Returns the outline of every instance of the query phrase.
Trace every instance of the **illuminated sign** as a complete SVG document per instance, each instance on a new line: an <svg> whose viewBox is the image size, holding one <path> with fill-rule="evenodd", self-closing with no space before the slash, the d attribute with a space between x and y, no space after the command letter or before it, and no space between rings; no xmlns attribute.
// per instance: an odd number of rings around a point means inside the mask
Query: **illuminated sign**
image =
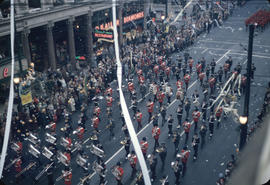
<svg viewBox="0 0 270 185"><path fill-rule="evenodd" d="M144 12L137 12L139 13L133 14L129 16L124 17L123 24L130 23L128 22L134 21L140 19L144 17ZM106 30L110 28L110 27L114 27L113 26L112 20L111 22L106 23L99 26L96 26L95 29L98 30ZM117 26L119 26L119 19L117 19L116 22Z"/></svg>
<svg viewBox="0 0 270 185"><path fill-rule="evenodd" d="M8 77L9 74L8 73L9 71L7 67L6 66L3 70L3 76L4 78Z"/></svg>
<svg viewBox="0 0 270 185"><path fill-rule="evenodd" d="M113 39L113 33L111 32L105 31L95 30L95 32L94 36L98 38L102 38Z"/></svg>

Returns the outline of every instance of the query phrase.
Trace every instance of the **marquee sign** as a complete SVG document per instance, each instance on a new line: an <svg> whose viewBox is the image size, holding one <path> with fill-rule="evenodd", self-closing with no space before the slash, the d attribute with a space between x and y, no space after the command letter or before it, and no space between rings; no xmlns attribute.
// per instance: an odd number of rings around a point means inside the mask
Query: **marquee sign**
<svg viewBox="0 0 270 185"><path fill-rule="evenodd" d="M135 14L133 14L129 16L124 17L123 22L123 24L130 23L128 22L134 21L140 19L144 17L144 12L139 12ZM110 28L110 27L114 27L113 26L112 20L111 22L106 23L95 27L96 30L106 30ZM116 22L117 26L119 26L119 19L117 19Z"/></svg>

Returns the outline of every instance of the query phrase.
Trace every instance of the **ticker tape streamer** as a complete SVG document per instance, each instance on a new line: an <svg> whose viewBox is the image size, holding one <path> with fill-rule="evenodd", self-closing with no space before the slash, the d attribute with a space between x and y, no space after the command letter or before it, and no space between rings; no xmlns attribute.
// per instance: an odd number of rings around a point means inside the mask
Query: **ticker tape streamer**
<svg viewBox="0 0 270 185"><path fill-rule="evenodd" d="M113 26L115 53L117 65L117 76L119 92L120 99L120 103L124 117L130 136L135 151L141 168L144 179L144 181L145 185L151 185L151 183L149 175L144 157L142 153L140 145L134 128L129 114L125 99L122 90L122 66L120 61L119 52L118 37L116 21L116 0L112 0L112 4L113 22Z"/></svg>

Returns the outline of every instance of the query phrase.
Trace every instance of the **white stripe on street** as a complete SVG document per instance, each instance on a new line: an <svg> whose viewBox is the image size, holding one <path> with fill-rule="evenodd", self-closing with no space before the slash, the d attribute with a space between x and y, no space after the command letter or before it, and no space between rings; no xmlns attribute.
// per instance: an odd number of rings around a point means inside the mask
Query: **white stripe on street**
<svg viewBox="0 0 270 185"><path fill-rule="evenodd" d="M215 63L217 64L228 54L229 54L231 50L229 50Z"/></svg>
<svg viewBox="0 0 270 185"><path fill-rule="evenodd" d="M219 41L205 40L199 40L199 42L211 42L209 43L213 42L211 43L225 44L238 45L241 43L238 43L242 41L235 42L223 41ZM269 47L270 49L270 45L263 45L253 44L253 46L264 47Z"/></svg>
<svg viewBox="0 0 270 185"><path fill-rule="evenodd" d="M252 57L265 58L270 59L270 56L254 55L253 53ZM245 53L229 53L231 54L240 55L247 56L247 54Z"/></svg>
<svg viewBox="0 0 270 185"><path fill-rule="evenodd" d="M201 54L205 53L208 49L207 47L206 49L201 52Z"/></svg>

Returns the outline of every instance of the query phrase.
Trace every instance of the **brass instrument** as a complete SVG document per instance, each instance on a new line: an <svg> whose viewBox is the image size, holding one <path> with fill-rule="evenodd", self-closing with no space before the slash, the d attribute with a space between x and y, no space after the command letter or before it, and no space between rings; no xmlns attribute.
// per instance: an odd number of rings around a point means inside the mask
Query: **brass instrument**
<svg viewBox="0 0 270 185"><path fill-rule="evenodd" d="M176 140L178 136L178 133L177 132L173 132L172 140L173 144Z"/></svg>
<svg viewBox="0 0 270 185"><path fill-rule="evenodd" d="M50 151L47 147L43 147L42 154L42 155L46 157L47 159L52 160L52 156L54 155L53 152Z"/></svg>
<svg viewBox="0 0 270 185"><path fill-rule="evenodd" d="M82 144L80 142L76 141L74 145L75 148L70 152L73 153L77 150L81 150L82 148Z"/></svg>
<svg viewBox="0 0 270 185"><path fill-rule="evenodd" d="M57 183L59 181L70 174L72 172L72 168L70 171L62 171L62 175L57 178L56 181Z"/></svg>
<svg viewBox="0 0 270 185"><path fill-rule="evenodd" d="M118 166L115 166L111 168L111 172L116 179L121 179L120 172L117 167Z"/></svg>
<svg viewBox="0 0 270 185"><path fill-rule="evenodd" d="M94 134L90 136L90 138L93 142L94 141L98 140L98 136L95 134Z"/></svg>
<svg viewBox="0 0 270 185"><path fill-rule="evenodd" d="M168 183L168 176L165 177L167 178L163 179L160 180L161 184L162 185L166 185L164 184Z"/></svg>
<svg viewBox="0 0 270 185"><path fill-rule="evenodd" d="M125 145L127 144L127 139L123 139L125 140L121 140L120 143L120 144Z"/></svg>
<svg viewBox="0 0 270 185"><path fill-rule="evenodd" d="M52 128L55 123L53 122L45 126L46 129L48 129Z"/></svg>
<svg viewBox="0 0 270 185"><path fill-rule="evenodd" d="M6 170L7 170L15 163L22 157L20 155L19 157L14 159L15 160L12 160L10 164L9 164L3 169Z"/></svg>
<svg viewBox="0 0 270 185"><path fill-rule="evenodd" d="M190 150L186 150L184 153L180 153L176 155L176 157L181 158L183 158L186 154L190 152Z"/></svg>
<svg viewBox="0 0 270 185"><path fill-rule="evenodd" d="M37 164L35 163L37 162L32 162L20 172L18 174L17 173L15 177L17 178L22 175L22 174L30 169Z"/></svg>
<svg viewBox="0 0 270 185"><path fill-rule="evenodd" d="M63 165L68 166L69 164L69 162L67 156L65 155L60 151L58 151L57 156L57 158Z"/></svg>
<svg viewBox="0 0 270 185"><path fill-rule="evenodd" d="M159 153L163 152L165 149L163 146L160 146L156 148L156 152Z"/></svg>
<svg viewBox="0 0 270 185"><path fill-rule="evenodd" d="M65 132L67 129L67 127L63 127L59 129L62 131Z"/></svg>
<svg viewBox="0 0 270 185"><path fill-rule="evenodd" d="M147 157L148 160L150 165L153 163L154 159L154 155L152 154L148 154Z"/></svg>
<svg viewBox="0 0 270 185"><path fill-rule="evenodd" d="M35 135L30 132L29 131L29 135L25 140L31 141L30 142L35 145L40 143L40 139L38 139Z"/></svg>
<svg viewBox="0 0 270 185"><path fill-rule="evenodd" d="M105 157L105 152L104 151L93 144L91 144L90 147L90 151L91 153L96 155L102 158Z"/></svg>
<svg viewBox="0 0 270 185"><path fill-rule="evenodd" d="M154 132L152 132L152 137L155 137L157 133L157 129L158 128L154 127Z"/></svg>
<svg viewBox="0 0 270 185"><path fill-rule="evenodd" d="M104 170L104 168L100 165L96 162L98 161L94 161L92 165L92 167L93 171L94 171L99 175L103 177L105 177L106 170Z"/></svg>
<svg viewBox="0 0 270 185"><path fill-rule="evenodd" d="M179 162L177 161L173 161L175 162L171 162L171 166L175 173L176 172L177 172L179 168Z"/></svg>
<svg viewBox="0 0 270 185"><path fill-rule="evenodd" d="M32 144L29 144L28 152L32 154L34 157L39 158L40 152L39 150L35 148Z"/></svg>
<svg viewBox="0 0 270 185"><path fill-rule="evenodd" d="M20 149L20 146L16 143L12 143L11 145L11 149L17 153Z"/></svg>
<svg viewBox="0 0 270 185"><path fill-rule="evenodd" d="M69 141L63 137L61 137L60 141L60 145L66 148L68 147ZM71 143L71 145L70 148L72 145Z"/></svg>
<svg viewBox="0 0 270 185"><path fill-rule="evenodd" d="M86 176L82 178L80 178L80 182L76 185L84 185L84 183L94 174L91 173Z"/></svg>
<svg viewBox="0 0 270 185"><path fill-rule="evenodd" d="M76 163L80 166L86 170L88 170L88 166L87 159L82 157L79 153L76 158Z"/></svg>
<svg viewBox="0 0 270 185"><path fill-rule="evenodd" d="M106 125L106 129L109 129L113 124L111 121L110 123Z"/></svg>
<svg viewBox="0 0 270 185"><path fill-rule="evenodd" d="M56 145L56 138L50 134L48 133L46 133L45 136L45 141L47 141L49 143Z"/></svg>
<svg viewBox="0 0 270 185"><path fill-rule="evenodd" d="M52 166L54 162L53 162L49 164L44 167L44 168L35 178L36 181L39 180L42 175L46 172L47 172L48 169Z"/></svg>

